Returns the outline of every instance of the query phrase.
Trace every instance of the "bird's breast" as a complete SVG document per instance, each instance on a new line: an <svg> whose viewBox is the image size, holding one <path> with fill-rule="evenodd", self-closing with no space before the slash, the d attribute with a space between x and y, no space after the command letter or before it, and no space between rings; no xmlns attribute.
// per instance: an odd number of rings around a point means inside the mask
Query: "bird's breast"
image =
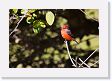
<svg viewBox="0 0 112 81"><path fill-rule="evenodd" d="M64 39L69 40L73 40L73 39L70 35L69 36L65 30L61 30L61 34Z"/></svg>

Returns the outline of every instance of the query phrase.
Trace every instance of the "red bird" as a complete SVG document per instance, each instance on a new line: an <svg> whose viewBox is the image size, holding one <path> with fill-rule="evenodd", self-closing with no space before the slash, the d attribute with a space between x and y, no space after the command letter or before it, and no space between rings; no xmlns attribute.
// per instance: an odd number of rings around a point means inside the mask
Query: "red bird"
<svg viewBox="0 0 112 81"><path fill-rule="evenodd" d="M70 30L68 25L63 25L61 28L61 34L64 39L69 41L73 41L71 40L75 41L75 44L79 44L78 43L74 38Z"/></svg>

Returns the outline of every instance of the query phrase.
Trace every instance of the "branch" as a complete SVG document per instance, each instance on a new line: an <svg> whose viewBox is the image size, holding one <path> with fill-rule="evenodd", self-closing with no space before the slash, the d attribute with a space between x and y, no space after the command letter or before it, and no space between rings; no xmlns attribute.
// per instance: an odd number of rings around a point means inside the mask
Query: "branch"
<svg viewBox="0 0 112 81"><path fill-rule="evenodd" d="M79 10L91 19L93 19L93 20L98 22L98 20L89 16L88 14L81 9L79 9Z"/></svg>
<svg viewBox="0 0 112 81"><path fill-rule="evenodd" d="M80 67L80 63L79 63L75 60L72 58L73 61L77 63L78 65L75 66L77 67L79 65ZM83 66L82 65L82 67L83 67Z"/></svg>
<svg viewBox="0 0 112 81"><path fill-rule="evenodd" d="M63 42L65 42L67 49L68 55L73 65L72 66L76 67L76 66L73 61L69 51L68 44L66 40Z"/></svg>
<svg viewBox="0 0 112 81"><path fill-rule="evenodd" d="M91 67L83 61L81 60L83 59L79 58L80 61L89 68ZM79 68L81 65L80 63Z"/></svg>
<svg viewBox="0 0 112 81"><path fill-rule="evenodd" d="M78 67L80 67L92 56L95 52L99 50L99 48L97 48L94 52L93 51L87 59L86 57L86 60Z"/></svg>
<svg viewBox="0 0 112 81"><path fill-rule="evenodd" d="M26 15L28 11L28 9L26 9L24 14L19 21L14 29L9 35L10 36L13 34L18 27L20 23L24 18Z"/></svg>
<svg viewBox="0 0 112 81"><path fill-rule="evenodd" d="M90 65L90 67L96 65L99 61L99 60L94 63L95 64Z"/></svg>

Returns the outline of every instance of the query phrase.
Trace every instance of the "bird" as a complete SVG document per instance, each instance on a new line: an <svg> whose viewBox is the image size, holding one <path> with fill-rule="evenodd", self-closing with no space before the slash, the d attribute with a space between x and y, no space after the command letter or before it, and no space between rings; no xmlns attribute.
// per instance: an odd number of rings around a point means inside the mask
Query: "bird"
<svg viewBox="0 0 112 81"><path fill-rule="evenodd" d="M76 46L78 44L79 44L75 39L73 36L73 34L72 34L70 29L69 28L68 24L65 24L61 26L61 34L62 38L63 38L68 41L74 41Z"/></svg>

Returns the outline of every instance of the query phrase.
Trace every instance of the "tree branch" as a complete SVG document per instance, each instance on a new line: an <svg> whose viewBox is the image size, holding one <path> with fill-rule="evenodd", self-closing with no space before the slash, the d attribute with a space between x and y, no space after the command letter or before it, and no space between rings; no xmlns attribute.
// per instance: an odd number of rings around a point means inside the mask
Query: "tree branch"
<svg viewBox="0 0 112 81"><path fill-rule="evenodd" d="M90 65L90 67L96 65L99 61L99 60L94 63L95 64Z"/></svg>
<svg viewBox="0 0 112 81"><path fill-rule="evenodd" d="M10 36L13 34L18 27L20 23L24 18L26 15L28 11L28 9L26 9L24 14L19 21L14 29L9 35Z"/></svg>
<svg viewBox="0 0 112 81"><path fill-rule="evenodd" d="M87 66L89 68L91 67L83 61L82 60L80 57L79 59L82 63L83 64ZM81 65L80 63L79 68Z"/></svg>
<svg viewBox="0 0 112 81"><path fill-rule="evenodd" d="M98 20L94 18L91 18L86 12L81 9L79 9L79 10L91 19L98 22Z"/></svg>
<svg viewBox="0 0 112 81"><path fill-rule="evenodd" d="M69 51L68 44L66 40L63 42L65 42L67 49L68 55L73 65L71 66L77 67L73 61Z"/></svg>
<svg viewBox="0 0 112 81"><path fill-rule="evenodd" d="M95 52L99 50L99 49L98 47L95 51L90 54L88 58L86 58L86 60L78 67L80 67L92 56Z"/></svg>

